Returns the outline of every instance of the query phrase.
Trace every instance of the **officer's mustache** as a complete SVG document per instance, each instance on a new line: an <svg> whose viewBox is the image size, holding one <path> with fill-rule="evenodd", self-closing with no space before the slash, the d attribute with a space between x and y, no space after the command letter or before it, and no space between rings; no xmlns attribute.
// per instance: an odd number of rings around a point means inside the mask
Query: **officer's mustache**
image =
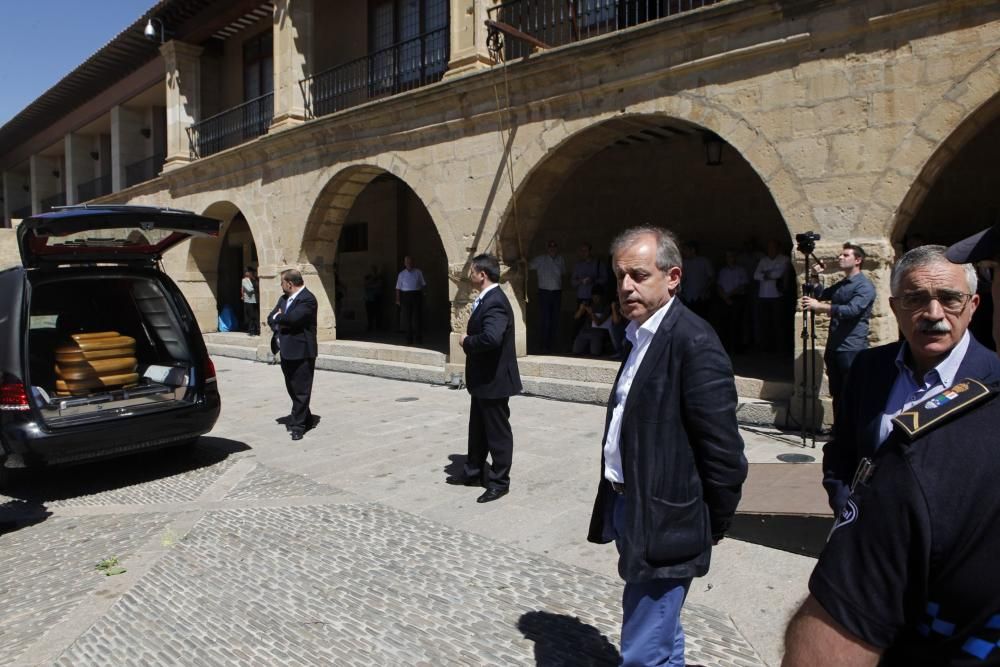
<svg viewBox="0 0 1000 667"><path fill-rule="evenodd" d="M950 333L952 329L951 325L944 319L935 321L922 320L918 323L917 328L920 333Z"/></svg>

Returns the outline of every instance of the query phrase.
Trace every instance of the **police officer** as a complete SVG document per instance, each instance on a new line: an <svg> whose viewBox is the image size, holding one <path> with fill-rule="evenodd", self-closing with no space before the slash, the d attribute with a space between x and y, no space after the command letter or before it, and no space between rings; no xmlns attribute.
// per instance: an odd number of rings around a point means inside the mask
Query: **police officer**
<svg viewBox="0 0 1000 667"><path fill-rule="evenodd" d="M996 567L1000 548L1000 439L996 434L1000 421L998 389L967 378L894 418L894 431L871 463L864 460L855 479L854 490L834 528L809 582L810 594L788 627L784 665L819 667L827 665L1000 665L1000 570ZM983 261L994 263L1000 258L1000 224L949 247L946 257L956 263ZM1000 280L992 285L993 300L1000 303ZM1000 329L1000 308L994 313L994 333Z"/></svg>

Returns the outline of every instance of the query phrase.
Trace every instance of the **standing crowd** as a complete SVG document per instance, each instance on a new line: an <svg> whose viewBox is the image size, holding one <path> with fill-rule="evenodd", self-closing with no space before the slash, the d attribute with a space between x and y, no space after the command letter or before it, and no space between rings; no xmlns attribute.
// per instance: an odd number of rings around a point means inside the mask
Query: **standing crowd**
<svg viewBox="0 0 1000 667"><path fill-rule="evenodd" d="M784 664L794 666L1000 664L1000 578L990 575L1000 541L1000 462L991 433L1000 418L1000 359L974 338L968 329L980 301L979 275L991 276L1000 261L1000 224L950 247L924 245L905 252L892 271L890 304L902 335L898 342L866 349L875 288L863 272L864 248L847 242L837 258L840 276L804 291L798 307L830 319L824 361L835 403L833 439L824 447L824 483L837 521L809 582L809 595L788 626ZM772 243L750 273L731 250L717 276L694 244L680 245L668 230L640 226L621 233L611 245L614 298L605 306L601 264L584 244L572 275L578 306L580 351L594 350L620 326L620 368L608 401L588 541L615 544L624 584L620 658L623 665L684 665L684 636L679 614L693 579L708 573L712 547L724 538L735 513L748 468L737 420L735 378L726 345L739 345L750 286L762 326L772 327L787 288L788 260ZM448 483L482 488L479 503L498 501L510 492L514 442L508 399L521 391L511 303L500 285L500 261L484 253L470 260L469 280L477 293L462 344L470 406L467 455L462 473L448 478ZM282 420L296 440L316 424L308 408L316 353L316 302L296 270L281 273L282 297L268 316L293 410ZM547 253L529 263L538 272L545 341L553 345L565 263L552 242ZM396 285L399 302L410 301L410 322L423 281L408 261ZM717 316L722 311L722 338L708 320ZM991 296L1000 296L1000 281L994 281Z"/></svg>

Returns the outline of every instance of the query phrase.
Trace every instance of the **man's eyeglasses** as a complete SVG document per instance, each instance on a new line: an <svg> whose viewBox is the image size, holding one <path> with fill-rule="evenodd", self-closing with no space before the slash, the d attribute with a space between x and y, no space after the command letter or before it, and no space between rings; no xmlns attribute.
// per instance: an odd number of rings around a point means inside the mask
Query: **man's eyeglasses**
<svg viewBox="0 0 1000 667"><path fill-rule="evenodd" d="M948 313L953 314L961 313L973 295L951 290L940 290L934 293L922 291L906 293L898 297L891 297L890 300L898 304L903 311L921 311L928 308L932 300L937 300L943 310Z"/></svg>

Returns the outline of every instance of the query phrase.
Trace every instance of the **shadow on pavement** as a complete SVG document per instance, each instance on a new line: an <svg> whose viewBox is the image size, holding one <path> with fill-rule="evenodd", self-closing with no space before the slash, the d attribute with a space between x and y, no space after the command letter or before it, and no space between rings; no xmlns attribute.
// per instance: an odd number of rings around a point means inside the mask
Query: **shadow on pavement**
<svg viewBox="0 0 1000 667"><path fill-rule="evenodd" d="M536 664L540 667L548 667L594 665L617 665L619 661L619 652L597 628L587 624L574 617L542 611L532 611L521 616L518 622L518 628L526 638L535 643L534 655Z"/></svg>
<svg viewBox="0 0 1000 667"><path fill-rule="evenodd" d="M251 449L245 443L223 438L203 436L192 445L166 448L108 459L72 465L18 470L13 470L9 483L0 493L0 528L0 535L44 521L51 513L46 508L46 502L66 500L169 478L218 464L233 454Z"/></svg>
<svg viewBox="0 0 1000 667"><path fill-rule="evenodd" d="M450 454L448 457L450 462L443 469L447 476L460 476L464 475L464 467L467 457L465 454Z"/></svg>

